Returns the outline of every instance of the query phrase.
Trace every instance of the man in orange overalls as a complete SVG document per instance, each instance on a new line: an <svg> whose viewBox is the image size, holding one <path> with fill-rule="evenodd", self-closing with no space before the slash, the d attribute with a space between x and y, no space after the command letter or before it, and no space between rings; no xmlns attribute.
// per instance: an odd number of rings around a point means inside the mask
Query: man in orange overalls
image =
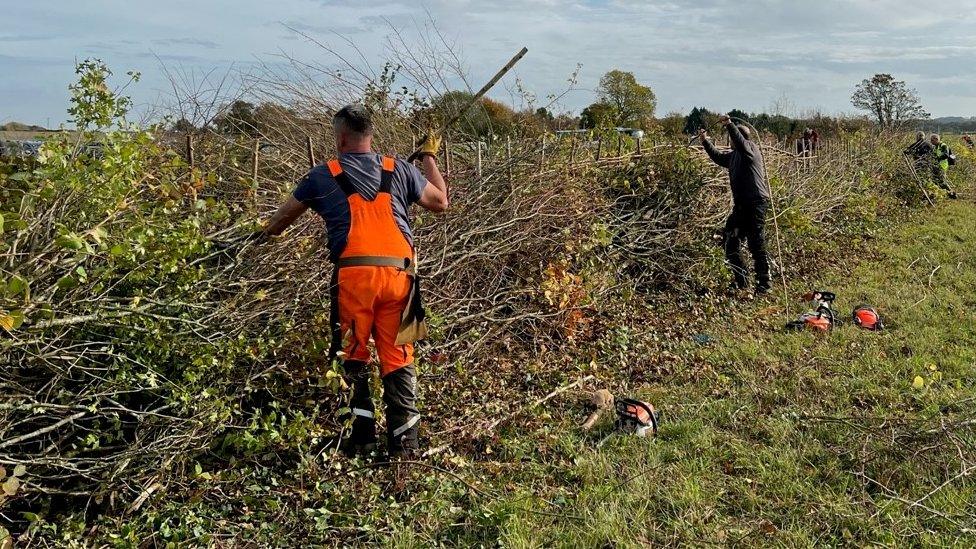
<svg viewBox="0 0 976 549"><path fill-rule="evenodd" d="M312 169L299 183L293 194L277 211L264 229L265 234L278 235L310 207L325 220L330 256L333 266L331 326L333 341L330 358L342 357L347 382L352 388L350 407L353 421L348 450L367 453L375 447L376 427L369 385L370 337L375 342L384 388L388 436L388 453L394 458L412 455L418 451L418 424L420 416L416 406L416 373L413 365L415 333L411 336L405 313L419 308L415 271L415 255L408 213L409 204L416 203L433 212L443 212L448 206L446 185L435 161L441 138L430 134L421 147L423 173L410 163L372 152L373 126L369 112L361 105L348 105L337 112L333 119L338 157Z"/></svg>

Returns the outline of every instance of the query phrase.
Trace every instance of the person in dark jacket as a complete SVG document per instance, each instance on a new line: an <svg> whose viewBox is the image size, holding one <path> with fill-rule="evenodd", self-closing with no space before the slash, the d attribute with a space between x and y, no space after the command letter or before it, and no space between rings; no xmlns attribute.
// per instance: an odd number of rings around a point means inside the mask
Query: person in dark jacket
<svg viewBox="0 0 976 549"><path fill-rule="evenodd" d="M927 162L929 160L933 150L926 137L924 132L920 131L916 133L916 140L903 151L903 154L907 155L918 161L922 160Z"/></svg>
<svg viewBox="0 0 976 549"><path fill-rule="evenodd" d="M798 155L802 157L811 156L813 151L813 138L812 140L813 133L810 128L806 128L804 131L801 139L797 140L796 146Z"/></svg>
<svg viewBox="0 0 976 549"><path fill-rule="evenodd" d="M927 178L932 169L933 146L928 141L924 132L919 131L916 135L916 140L902 152L913 161L916 172L923 180Z"/></svg>
<svg viewBox="0 0 976 549"><path fill-rule="evenodd" d="M753 259L756 278L756 293L767 293L770 288L769 262L765 244L765 220L770 201L769 189L766 183L761 147L750 139L750 130L745 126L736 126L728 116L723 115L719 120L729 133L732 148L728 151L720 151L715 148L704 129L700 130L699 135L704 149L713 162L722 167L728 169L733 200L733 209L726 223L724 234L725 255L733 274L732 288L737 291L748 286L748 272L741 254L741 241L745 239Z"/></svg>

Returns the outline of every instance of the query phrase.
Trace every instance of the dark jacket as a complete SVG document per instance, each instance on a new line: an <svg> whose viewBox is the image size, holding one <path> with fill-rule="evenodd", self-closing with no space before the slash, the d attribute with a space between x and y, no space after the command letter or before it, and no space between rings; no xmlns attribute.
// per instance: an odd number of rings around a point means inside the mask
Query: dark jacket
<svg viewBox="0 0 976 549"><path fill-rule="evenodd" d="M718 151L710 141L706 139L702 141L704 149L713 162L729 170L730 183L734 203L742 205L768 202L770 198L769 190L766 184L762 154L759 145L745 138L735 124L729 124L727 128L733 145L733 150L722 152Z"/></svg>
<svg viewBox="0 0 976 549"><path fill-rule="evenodd" d="M928 140L924 138L920 140L916 140L912 145L905 149L904 153L911 156L917 160L928 160L933 152L933 147Z"/></svg>

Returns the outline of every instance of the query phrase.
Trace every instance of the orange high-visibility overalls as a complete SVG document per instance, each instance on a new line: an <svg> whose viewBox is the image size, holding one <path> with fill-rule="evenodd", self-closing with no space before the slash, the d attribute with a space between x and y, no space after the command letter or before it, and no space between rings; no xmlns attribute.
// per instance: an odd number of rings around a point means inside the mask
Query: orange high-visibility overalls
<svg viewBox="0 0 976 549"><path fill-rule="evenodd" d="M411 273L407 270L412 268L414 250L397 224L393 212L391 189L395 159L383 156L380 188L374 200L367 200L355 190L337 159L330 160L327 165L331 174L346 195L350 210L350 225L346 244L337 263L338 298L336 303L340 328L342 359L367 362L371 359L368 344L371 335L374 339L382 377L413 362L413 345L409 343L398 345L396 341L403 312L407 308L412 282Z"/></svg>
<svg viewBox="0 0 976 549"><path fill-rule="evenodd" d="M416 450L418 446L418 424L421 417L416 407L416 376L413 366L414 350L411 337L402 343L398 338L402 325L407 326L405 313L422 309L419 300L419 286L415 286L414 249L395 221L391 191L395 167L394 158L382 157L380 189L373 200L367 200L355 190L338 160L330 160L327 165L331 175L346 195L350 211L350 225L346 244L338 259L334 276L332 313L333 353L341 356L347 380L352 387L350 406L353 421L350 443L360 449L370 448L376 440L374 409L368 383L369 339L373 337L379 360L387 413L388 449L392 455Z"/></svg>

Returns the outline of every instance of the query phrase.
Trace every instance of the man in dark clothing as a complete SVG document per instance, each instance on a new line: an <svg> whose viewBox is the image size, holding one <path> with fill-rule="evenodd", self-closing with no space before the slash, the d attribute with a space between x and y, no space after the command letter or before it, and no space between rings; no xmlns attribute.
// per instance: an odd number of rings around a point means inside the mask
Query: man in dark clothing
<svg viewBox="0 0 976 549"><path fill-rule="evenodd" d="M932 166L933 148L927 139L924 132L919 131L916 135L916 140L902 152L911 159L912 159L917 176L922 179L924 184L932 170Z"/></svg>
<svg viewBox="0 0 976 549"><path fill-rule="evenodd" d="M770 202L769 188L766 184L763 159L760 146L750 140L750 132L747 127L734 125L728 116L723 116L719 119L729 133L732 149L728 151L717 151L703 128L699 133L704 149L713 162L722 167L728 169L733 200L733 210L726 223L724 233L725 253L733 274L733 289L742 289L748 286L748 272L741 254L741 241L745 239L753 259L756 276L756 293L767 293L770 287L769 263L765 245L765 218Z"/></svg>
<svg viewBox="0 0 976 549"><path fill-rule="evenodd" d="M797 154L801 156L811 156L813 151L813 134L811 128L806 128L804 131L801 139L797 141Z"/></svg>
<svg viewBox="0 0 976 549"><path fill-rule="evenodd" d="M916 137L916 141L907 147L903 152L904 154L909 156L915 160L917 165L921 162L924 163L922 167L928 168L927 164L932 154L933 148L926 139L924 132L917 132Z"/></svg>

